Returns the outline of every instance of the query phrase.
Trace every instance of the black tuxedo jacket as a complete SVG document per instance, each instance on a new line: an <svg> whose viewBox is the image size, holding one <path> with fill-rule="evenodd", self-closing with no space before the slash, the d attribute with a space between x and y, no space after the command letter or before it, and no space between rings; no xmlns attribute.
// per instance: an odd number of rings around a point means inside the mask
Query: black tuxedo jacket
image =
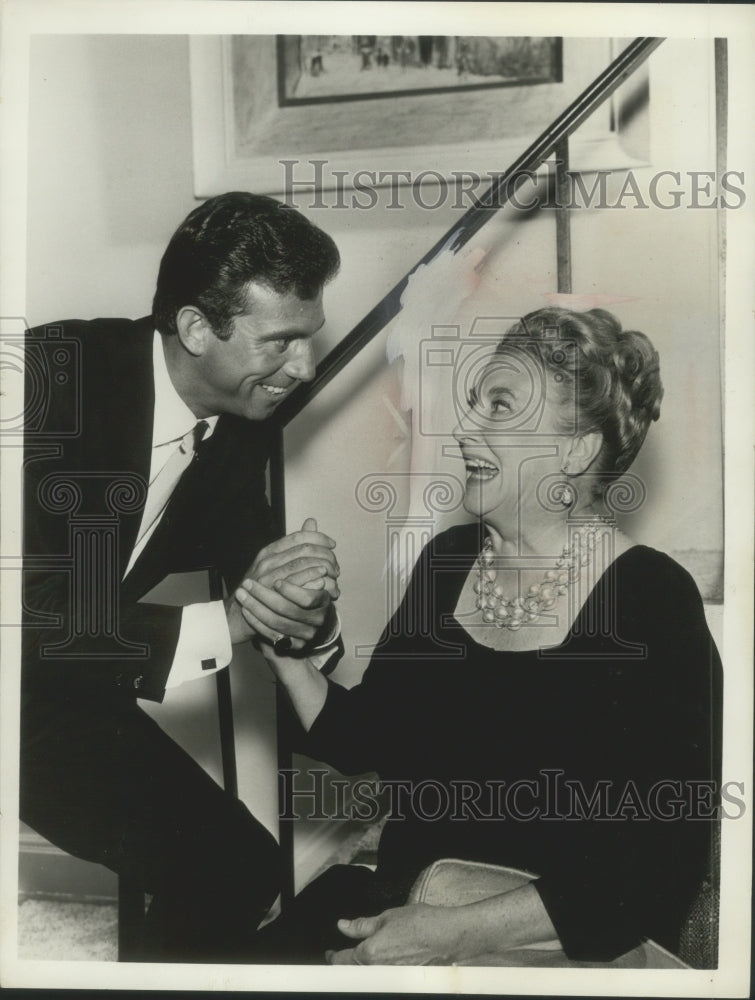
<svg viewBox="0 0 755 1000"><path fill-rule="evenodd" d="M266 424L223 415L179 482L162 519L128 576L122 578L134 547L146 496L150 465L154 404L152 318L136 321L113 319L66 321L27 333L24 483L24 693L30 696L101 690L162 700L179 633L182 609L139 602L166 574L205 569L218 570L230 592L240 581L257 552L274 537L272 518L265 494L265 469L272 434Z"/></svg>

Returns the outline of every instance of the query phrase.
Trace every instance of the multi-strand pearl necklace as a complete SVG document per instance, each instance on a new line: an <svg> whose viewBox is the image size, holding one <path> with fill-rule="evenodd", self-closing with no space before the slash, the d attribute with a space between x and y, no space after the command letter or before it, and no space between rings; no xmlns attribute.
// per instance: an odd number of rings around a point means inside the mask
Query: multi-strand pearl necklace
<svg viewBox="0 0 755 1000"><path fill-rule="evenodd" d="M595 518L574 532L573 543L564 547L561 555L557 560L554 568L547 570L541 583L530 586L527 595L505 598L502 587L497 582L497 571L494 567L495 558L490 537L486 538L482 551L475 562L479 577L474 584L477 609L481 611L484 622L499 628L520 629L522 625L536 620L541 614L554 606L556 598L565 594L572 583L579 577L581 567L587 565L597 544L600 529L610 527L612 522L602 518Z"/></svg>

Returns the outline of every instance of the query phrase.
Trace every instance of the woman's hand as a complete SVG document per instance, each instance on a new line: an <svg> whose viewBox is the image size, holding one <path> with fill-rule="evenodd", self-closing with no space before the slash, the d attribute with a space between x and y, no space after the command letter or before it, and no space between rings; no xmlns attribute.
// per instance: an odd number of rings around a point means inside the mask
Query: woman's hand
<svg viewBox="0 0 755 1000"><path fill-rule="evenodd" d="M533 884L530 883L473 903L449 907L414 904L386 911L378 916L338 921L342 934L360 941L354 948L326 953L330 964L384 964L391 965L464 964L480 955L504 953L512 949L525 948L545 942L557 943L557 933Z"/></svg>
<svg viewBox="0 0 755 1000"><path fill-rule="evenodd" d="M326 700L328 688L327 680L308 658L296 658L284 655L276 654L271 644L262 642L259 647L277 679L281 682L287 693L305 731L309 731L313 723L320 713Z"/></svg>
<svg viewBox="0 0 755 1000"><path fill-rule="evenodd" d="M338 928L346 936L359 942L353 948L326 952L329 964L384 965L411 965L450 964L458 958L457 950L461 931L457 907L438 907L425 904L413 904L387 910L377 916L338 921Z"/></svg>
<svg viewBox="0 0 755 1000"><path fill-rule="evenodd" d="M328 618L331 598L323 586L315 587L301 587L284 580L278 581L274 588L269 588L247 577L225 604L236 606L254 635L265 642L274 643L278 637L285 636L291 638L291 649L300 650L315 638Z"/></svg>

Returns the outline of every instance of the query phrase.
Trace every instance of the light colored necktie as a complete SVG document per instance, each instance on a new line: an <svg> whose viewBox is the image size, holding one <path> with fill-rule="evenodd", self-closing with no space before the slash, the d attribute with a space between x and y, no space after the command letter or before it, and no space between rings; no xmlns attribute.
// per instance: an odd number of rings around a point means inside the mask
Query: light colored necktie
<svg viewBox="0 0 755 1000"><path fill-rule="evenodd" d="M173 453L150 485L136 544L140 542L163 511L181 477L191 463L197 448L208 428L208 423L202 419L181 440Z"/></svg>

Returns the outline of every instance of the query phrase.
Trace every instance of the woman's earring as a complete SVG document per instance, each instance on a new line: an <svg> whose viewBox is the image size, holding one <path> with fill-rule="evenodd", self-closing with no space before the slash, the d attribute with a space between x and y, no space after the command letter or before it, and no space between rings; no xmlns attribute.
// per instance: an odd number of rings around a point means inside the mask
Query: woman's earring
<svg viewBox="0 0 755 1000"><path fill-rule="evenodd" d="M561 503L566 507L569 507L573 505L575 501L575 491L568 481L565 481L560 487L558 495ZM561 471L563 475L567 475L565 467Z"/></svg>

